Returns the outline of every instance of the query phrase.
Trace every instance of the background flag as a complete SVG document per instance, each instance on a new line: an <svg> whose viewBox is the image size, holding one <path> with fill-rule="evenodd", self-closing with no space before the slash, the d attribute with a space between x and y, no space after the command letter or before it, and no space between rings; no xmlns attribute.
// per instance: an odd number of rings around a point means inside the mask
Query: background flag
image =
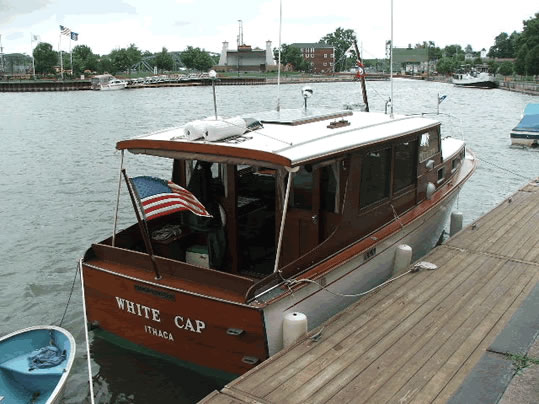
<svg viewBox="0 0 539 404"><path fill-rule="evenodd" d="M71 34L71 30L68 28L62 25L60 25L61 34L68 36Z"/></svg>
<svg viewBox="0 0 539 404"><path fill-rule="evenodd" d="M174 213L180 211L188 210L199 216L212 217L206 209L191 192L172 182L154 177L145 176L141 176L130 179L134 189L135 189L147 220Z"/></svg>
<svg viewBox="0 0 539 404"><path fill-rule="evenodd" d="M37 35L32 35L32 41L37 41L35 42L39 41L39 36Z"/></svg>
<svg viewBox="0 0 539 404"><path fill-rule="evenodd" d="M438 104L442 104L440 103L442 102L446 99L447 95L443 95L439 97Z"/></svg>
<svg viewBox="0 0 539 404"><path fill-rule="evenodd" d="M76 41L78 41L78 35L80 34L73 32L71 32L71 40Z"/></svg>

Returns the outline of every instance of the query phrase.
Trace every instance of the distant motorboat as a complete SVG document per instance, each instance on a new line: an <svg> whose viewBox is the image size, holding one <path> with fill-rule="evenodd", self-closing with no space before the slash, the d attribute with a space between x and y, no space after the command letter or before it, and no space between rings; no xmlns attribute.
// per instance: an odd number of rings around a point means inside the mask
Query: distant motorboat
<svg viewBox="0 0 539 404"><path fill-rule="evenodd" d="M487 88L497 88L498 84L493 74L488 73L488 66L480 67L482 66L470 69L466 71L462 70L458 72L453 75L452 83L458 86L464 87Z"/></svg>
<svg viewBox="0 0 539 404"><path fill-rule="evenodd" d="M92 89L97 90L103 90L107 91L112 90L117 90L126 89L128 82L125 80L120 80L109 74L105 74L101 75L94 76L91 80L91 85Z"/></svg>
<svg viewBox="0 0 539 404"><path fill-rule="evenodd" d="M52 404L60 402L75 356L76 346L73 336L65 329L54 326L33 326L9 334L0 338L0 403L19 403Z"/></svg>
<svg viewBox="0 0 539 404"><path fill-rule="evenodd" d="M113 90L118 90L125 89L127 86L127 81L122 80L118 79L113 79L108 82L100 85L100 90L106 91Z"/></svg>
<svg viewBox="0 0 539 404"><path fill-rule="evenodd" d="M529 103L524 110L521 120L515 128L513 128L510 134L512 144L533 147L539 146L539 104L535 103Z"/></svg>

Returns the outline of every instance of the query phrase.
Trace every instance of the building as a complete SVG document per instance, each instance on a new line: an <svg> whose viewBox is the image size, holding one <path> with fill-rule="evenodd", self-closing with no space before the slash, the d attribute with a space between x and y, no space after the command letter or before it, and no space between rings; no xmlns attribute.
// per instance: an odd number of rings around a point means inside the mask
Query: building
<svg viewBox="0 0 539 404"><path fill-rule="evenodd" d="M428 48L415 48L409 47L407 48L393 48L393 71L411 74L422 73L428 70Z"/></svg>
<svg viewBox="0 0 539 404"><path fill-rule="evenodd" d="M224 41L218 65L213 67L215 71L258 71L262 72L267 71L272 71L277 69L277 67L273 57L271 46L271 41L266 41L266 49L264 50L257 48L252 49L251 45L238 45L238 49L234 51L228 50L228 42Z"/></svg>
<svg viewBox="0 0 539 404"><path fill-rule="evenodd" d="M294 43L289 45L300 49L305 60L311 64L312 68L312 73L330 74L335 72L335 48L331 45L323 43Z"/></svg>

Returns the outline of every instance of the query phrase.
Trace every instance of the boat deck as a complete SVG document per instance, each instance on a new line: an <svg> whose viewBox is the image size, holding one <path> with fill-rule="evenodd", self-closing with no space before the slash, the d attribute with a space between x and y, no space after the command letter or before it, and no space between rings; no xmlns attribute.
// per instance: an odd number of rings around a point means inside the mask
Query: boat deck
<svg viewBox="0 0 539 404"><path fill-rule="evenodd" d="M453 400L482 357L488 352L493 352L491 345L539 282L539 184L537 180L524 187L487 214L422 259L435 264L439 268L407 274L349 307L295 345L280 352L218 391L213 393L200 402L207 404L228 403L295 403L342 402L443 403Z"/></svg>

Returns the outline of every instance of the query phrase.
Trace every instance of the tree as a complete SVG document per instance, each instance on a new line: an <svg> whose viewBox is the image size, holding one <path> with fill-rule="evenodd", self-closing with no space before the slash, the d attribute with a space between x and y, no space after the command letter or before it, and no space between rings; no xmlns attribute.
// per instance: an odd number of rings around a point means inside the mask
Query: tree
<svg viewBox="0 0 539 404"><path fill-rule="evenodd" d="M97 69L98 73L102 74L105 73L110 73L114 71L114 67L111 58L107 55L101 57L98 61Z"/></svg>
<svg viewBox="0 0 539 404"><path fill-rule="evenodd" d="M489 49L488 56L492 58L513 58L515 55L515 51L517 38L519 34L515 32L513 32L510 37L507 33L503 32L495 37L495 44Z"/></svg>
<svg viewBox="0 0 539 404"><path fill-rule="evenodd" d="M331 45L335 47L335 71L342 71L346 69L346 60L345 55L347 51L353 44L356 39L356 35L352 29L344 29L339 26L334 33L330 33L326 35L320 39L319 43L325 43Z"/></svg>
<svg viewBox="0 0 539 404"><path fill-rule="evenodd" d="M54 67L59 64L58 54L49 43L41 42L34 49L33 54L35 66L36 73L42 74L53 73L55 72Z"/></svg>
<svg viewBox="0 0 539 404"><path fill-rule="evenodd" d="M505 61L501 63L498 69L498 73L504 75L504 76L508 76L513 74L514 68L513 63L508 61Z"/></svg>
<svg viewBox="0 0 539 404"><path fill-rule="evenodd" d="M525 60L526 72L530 75L535 75L539 74L539 44L537 44L529 51L527 53Z"/></svg>
<svg viewBox="0 0 539 404"><path fill-rule="evenodd" d="M309 71L311 68L311 64L305 60L303 56L300 48L295 47L285 44L281 44L281 64L285 65L289 64L293 66L295 71ZM275 47L274 52L275 59L278 60L278 49Z"/></svg>
<svg viewBox="0 0 539 404"><path fill-rule="evenodd" d="M168 54L168 50L164 47L163 47L161 52L154 58L154 62L156 67L161 70L168 70L168 71L172 70L173 66L173 61L172 57Z"/></svg>
<svg viewBox="0 0 539 404"><path fill-rule="evenodd" d="M142 52L138 49L136 45L132 43L126 50L126 53L129 64L128 67L128 73L131 74L131 68L142 60Z"/></svg>
<svg viewBox="0 0 539 404"><path fill-rule="evenodd" d="M112 51L109 55L110 60L112 63L112 68L110 73L115 74L119 72L123 72L127 71L130 66L130 63L126 48L116 49Z"/></svg>
<svg viewBox="0 0 539 404"><path fill-rule="evenodd" d="M436 68L439 73L446 74L450 74L456 71L456 70L458 66L458 61L454 58L443 57L443 58L438 61Z"/></svg>
<svg viewBox="0 0 539 404"><path fill-rule="evenodd" d="M514 69L517 74L522 75L527 75L526 57L529 50L528 51L528 46L525 44L520 47L515 60Z"/></svg>
<svg viewBox="0 0 539 404"><path fill-rule="evenodd" d="M73 62L73 70L76 75L80 74L87 70L93 71L97 71L98 63L98 57L92 52L91 48L85 45L78 45L73 48L72 52Z"/></svg>
<svg viewBox="0 0 539 404"><path fill-rule="evenodd" d="M185 51L181 52L181 60L186 67L190 69L195 69L201 71L206 71L210 69L214 66L214 61L212 57L205 50L198 48L193 48L192 46L188 46Z"/></svg>
<svg viewBox="0 0 539 404"><path fill-rule="evenodd" d="M443 52L445 57L452 57L460 55L464 55L464 51L463 51L461 46L456 44L454 45L449 45L444 48L444 52Z"/></svg>

